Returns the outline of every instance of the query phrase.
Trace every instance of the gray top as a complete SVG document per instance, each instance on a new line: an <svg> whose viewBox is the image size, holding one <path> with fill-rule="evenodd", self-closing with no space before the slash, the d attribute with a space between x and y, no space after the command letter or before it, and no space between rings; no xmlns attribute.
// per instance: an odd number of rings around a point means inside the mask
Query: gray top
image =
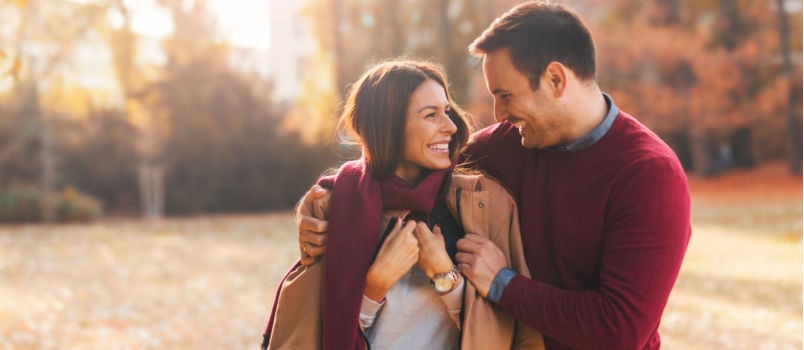
<svg viewBox="0 0 804 350"><path fill-rule="evenodd" d="M460 316L465 279L463 278L458 286L448 293L441 295L435 290L426 274L415 266L388 291L383 302L378 303L364 296L360 314L360 323L373 349L459 349L460 329Z"/></svg>

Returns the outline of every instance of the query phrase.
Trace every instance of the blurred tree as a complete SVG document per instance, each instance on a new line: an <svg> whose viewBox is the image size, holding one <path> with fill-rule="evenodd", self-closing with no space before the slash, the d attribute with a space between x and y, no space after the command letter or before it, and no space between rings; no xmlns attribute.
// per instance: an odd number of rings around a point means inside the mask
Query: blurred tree
<svg viewBox="0 0 804 350"><path fill-rule="evenodd" d="M112 212L133 212L138 200L138 161L164 166L170 213L195 213L215 211L282 209L290 207L329 161L322 147L305 146L298 136L281 129L284 112L267 99L270 94L270 83L243 76L232 69L227 45L216 34L214 19L206 9L206 1L159 1L170 11L175 23L174 35L166 39L164 47L168 61L160 71L140 66L137 59L138 38L131 30L126 0L99 0L88 3L59 0L45 4L34 0L21 7L0 0L1 12L9 8L20 13L6 24L16 30L0 32L4 58L0 65L18 59L20 68L12 72L14 81L12 92L0 105L0 187L32 184L46 188L73 185L102 198ZM123 105L93 108L92 94L75 84L75 71L86 67L87 62L76 61L75 53L85 49L111 53L110 72L118 84Z"/></svg>
<svg viewBox="0 0 804 350"><path fill-rule="evenodd" d="M794 73L791 55L790 42L791 33L787 11L785 9L785 0L776 0L777 13L779 24L778 30L780 45L780 52L782 59L782 72L788 92L785 111L789 138L789 144L790 154L789 159L791 172L796 173L801 173L802 169L802 126L801 122L802 88L801 71L798 75Z"/></svg>
<svg viewBox="0 0 804 350"><path fill-rule="evenodd" d="M17 104L10 113L20 113L18 121L31 127L32 132L14 133L11 140L7 141L11 150L33 151L37 154L13 154L10 150L4 159L12 159L29 162L33 159L38 159L40 167L35 178L39 178L39 185L47 196L55 191L57 176L57 163L54 139L54 131L51 126L54 113L40 104L41 89L50 87L48 83L58 76L63 70L69 70L75 48L82 41L95 25L102 14L98 5L60 1L51 1L31 0L13 2L20 12L15 27L11 28L13 41L10 45L14 51L5 54L14 57L11 72L13 79L10 95ZM55 215L54 209L45 204L43 216L49 222ZM9 174L18 179L32 179L24 174ZM33 150L22 145L35 145Z"/></svg>
<svg viewBox="0 0 804 350"><path fill-rule="evenodd" d="M171 122L171 135L165 147L165 159L168 166L166 176L167 210L174 213L197 213L211 211L231 211L277 209L290 207L323 169L321 160L326 153L304 145L297 136L281 132L281 111L257 97L252 86L239 76L217 66L213 62L202 57L192 64L174 70L159 87L161 102L168 111Z"/></svg>
<svg viewBox="0 0 804 350"><path fill-rule="evenodd" d="M476 58L472 58L467 52L467 47L482 31L490 21L487 4L477 1L469 0L457 1L439 0L435 2L416 1L411 3L410 28L416 28L409 41L413 43L410 47L410 52L414 56L432 60L443 65L451 84L450 89L456 101L462 105L468 105L470 97L469 91L472 79L479 72Z"/></svg>
<svg viewBox="0 0 804 350"><path fill-rule="evenodd" d="M226 46L215 40L215 24L202 1L195 1L189 7L185 1L161 0L174 18L174 35L166 41L168 60L165 77L145 93L153 111L169 122L163 155L166 166L165 178L166 209L172 213L197 213L213 211L234 211L289 208L323 169L321 160L328 153L305 145L297 135L283 133L282 118L286 112L262 97L271 95L264 90L271 88L257 81L243 77L228 67Z"/></svg>
<svg viewBox="0 0 804 350"><path fill-rule="evenodd" d="M73 121L61 127L65 132L80 138L80 140L71 140L61 139L60 157L63 161L61 167L61 180L63 184L77 187L101 199L107 208L113 212L130 213L136 212L138 200L136 169L137 150L135 148L137 137L137 129L129 121L124 111L117 109L91 110L87 118Z"/></svg>
<svg viewBox="0 0 804 350"><path fill-rule="evenodd" d="M677 152L684 165L701 174L715 174L730 167L749 167L755 165L755 156L766 158L780 157L784 152L784 144L778 136L783 130L771 125L779 125L783 104L780 100L780 76L779 42L774 24L774 6L770 1L754 2L723 0L658 0L651 2L625 0L609 4L610 8L595 24L604 29L598 31L599 63L601 85L614 96L623 109L634 113L666 139ZM800 29L794 36L801 41ZM767 137L775 132L777 137ZM755 141L760 136L763 142Z"/></svg>
<svg viewBox="0 0 804 350"><path fill-rule="evenodd" d="M454 1L440 0L433 2L417 0L406 1L384 0L307 0L304 14L319 45L314 65L310 67L308 79L316 80L323 76L335 76L331 81L334 86L325 87L319 86L333 92L325 95L334 95L336 101L340 101L346 95L348 84L356 80L371 63L397 57L405 57L431 60L444 66L452 84L450 88L458 104L468 105L471 82L476 73L474 62L467 54L466 47L473 38L479 34L489 20L488 1L464 0ZM301 95L299 109L305 111L326 111L316 115L299 116L304 118L333 119L337 112L329 97L320 103L315 97L323 91L318 89L303 93L316 94L309 97ZM333 130L306 130L315 134L331 135ZM332 121L315 124L332 127ZM310 122L298 123L309 127ZM323 103L323 107L309 106Z"/></svg>
<svg viewBox="0 0 804 350"><path fill-rule="evenodd" d="M112 61L117 80L125 105L125 112L127 116L137 127L135 140L130 140L138 146L136 157L130 158L130 162L136 162L141 209L142 216L153 218L160 218L164 205L164 166L162 156L167 126L163 118L157 118L158 114L151 111L146 90L150 81L136 61L139 39L131 27L131 14L127 4L122 0L109 0L109 13L114 14L121 20L118 26L110 26L106 32L107 41L113 57ZM131 164L126 168L134 168Z"/></svg>
<svg viewBox="0 0 804 350"><path fill-rule="evenodd" d="M0 111L0 164L0 186L16 186L20 185L31 186L36 185L36 179L40 179L41 163L37 161L39 157L40 143L39 134L40 122L38 116L40 115L38 89L34 88L22 89L18 87L15 97L15 104L6 104Z"/></svg>

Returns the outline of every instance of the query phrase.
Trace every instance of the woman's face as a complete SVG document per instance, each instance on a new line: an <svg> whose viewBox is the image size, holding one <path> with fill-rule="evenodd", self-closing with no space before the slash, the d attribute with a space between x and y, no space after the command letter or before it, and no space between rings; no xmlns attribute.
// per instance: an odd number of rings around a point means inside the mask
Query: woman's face
<svg viewBox="0 0 804 350"><path fill-rule="evenodd" d="M404 137L403 152L399 163L394 174L406 180L410 183L416 183L425 169L434 170L445 169L451 166L449 144L452 136L458 129L447 114L450 109L445 90L439 83L431 79L427 79L411 94L407 110Z"/></svg>

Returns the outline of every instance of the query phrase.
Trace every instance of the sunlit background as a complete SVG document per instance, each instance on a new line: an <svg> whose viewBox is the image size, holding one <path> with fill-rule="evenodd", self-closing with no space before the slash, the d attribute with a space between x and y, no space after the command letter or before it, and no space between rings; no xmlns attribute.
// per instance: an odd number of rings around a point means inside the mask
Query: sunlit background
<svg viewBox="0 0 804 350"><path fill-rule="evenodd" d="M438 61L448 72L451 93L476 119L478 128L493 123L492 106L477 60L465 48L493 19L521 1L489 0L0 0L0 349L185 349L256 348L278 278L295 257L295 229L288 211L322 172L355 154L335 138L338 109L349 86L372 62L400 56ZM693 242L661 326L666 349L800 349L802 345L801 241L802 213L802 1L783 0L564 0L583 15L592 29L598 48L598 82L620 107L650 127L674 149L688 173L693 199Z"/></svg>
<svg viewBox="0 0 804 350"><path fill-rule="evenodd" d="M18 0L0 2L0 110L3 114L0 186L6 191L23 191L21 195L50 197L67 189L90 204L97 198L98 211L84 215L151 216L286 209L322 170L335 164L345 153L333 140L335 120L346 87L373 61L402 56L433 60L446 66L455 98L475 115L479 126L491 124L491 106L476 60L466 53L466 46L494 18L517 1L274 1L66 0L50 1ZM713 176L736 168L751 168L768 161L788 162L792 173L801 172L801 1L685 1L681 0L631 1L571 1L588 20L598 41L600 84L622 107L651 127L673 147L690 173ZM39 211L11 215L30 215L46 221L66 220L44 200Z"/></svg>

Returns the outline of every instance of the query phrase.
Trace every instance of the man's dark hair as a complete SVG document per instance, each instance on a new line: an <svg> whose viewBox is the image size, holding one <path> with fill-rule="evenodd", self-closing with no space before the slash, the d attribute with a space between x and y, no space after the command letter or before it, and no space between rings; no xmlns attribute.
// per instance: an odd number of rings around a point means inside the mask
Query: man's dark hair
<svg viewBox="0 0 804 350"><path fill-rule="evenodd" d="M589 30L578 14L564 5L541 2L528 2L515 7L497 19L468 47L472 54L481 56L500 49L509 48L513 66L528 77L532 89L538 89L540 77L550 62L558 61L573 71L580 80L596 80L595 57L595 47Z"/></svg>

